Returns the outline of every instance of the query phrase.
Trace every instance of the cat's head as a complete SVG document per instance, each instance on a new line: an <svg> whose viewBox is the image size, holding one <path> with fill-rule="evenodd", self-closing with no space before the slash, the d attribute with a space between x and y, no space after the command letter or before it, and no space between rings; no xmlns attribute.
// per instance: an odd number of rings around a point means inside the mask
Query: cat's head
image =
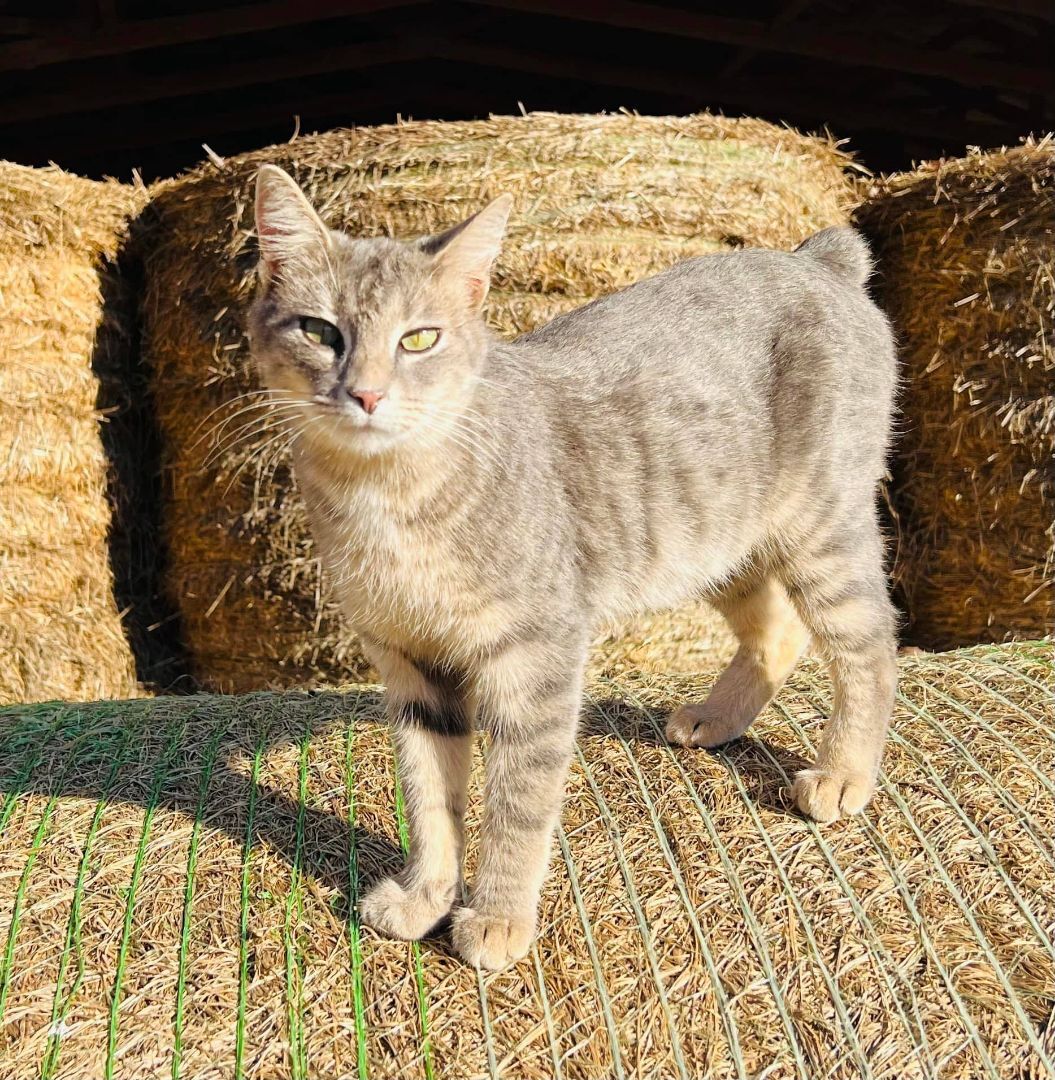
<svg viewBox="0 0 1055 1080"><path fill-rule="evenodd" d="M275 166L263 166L257 177L256 220L260 257L258 293L249 320L253 356L265 386L315 432L355 454L369 456L434 440L455 423L467 405L486 354L486 334L481 311L511 206L510 196L500 197L471 218L440 235L404 242L383 238L357 239L326 227L291 177Z"/></svg>

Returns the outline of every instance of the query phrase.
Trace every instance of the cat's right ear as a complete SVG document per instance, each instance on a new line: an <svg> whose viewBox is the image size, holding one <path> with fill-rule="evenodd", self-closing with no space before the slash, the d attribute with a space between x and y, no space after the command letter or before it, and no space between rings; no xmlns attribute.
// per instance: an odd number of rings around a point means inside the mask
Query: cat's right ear
<svg viewBox="0 0 1055 1080"><path fill-rule="evenodd" d="M304 260L306 256L320 247L327 248L330 242L327 228L294 180L282 169L272 165L264 165L258 170L256 184L255 217L260 256L260 272L263 281L282 276L284 270Z"/></svg>

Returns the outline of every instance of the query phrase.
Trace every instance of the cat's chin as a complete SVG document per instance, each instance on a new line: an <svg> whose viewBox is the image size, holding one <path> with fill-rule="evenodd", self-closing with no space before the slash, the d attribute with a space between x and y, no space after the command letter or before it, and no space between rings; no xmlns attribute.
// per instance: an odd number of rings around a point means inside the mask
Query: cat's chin
<svg viewBox="0 0 1055 1080"><path fill-rule="evenodd" d="M323 442L327 450L350 456L365 458L377 457L393 450L406 439L402 432L388 428L376 423L355 423L346 417L332 416L328 420L315 426L314 430L308 428L313 443Z"/></svg>
<svg viewBox="0 0 1055 1080"><path fill-rule="evenodd" d="M343 445L347 452L365 458L377 457L392 452L403 441L399 435L395 433L366 429L352 434L344 440Z"/></svg>

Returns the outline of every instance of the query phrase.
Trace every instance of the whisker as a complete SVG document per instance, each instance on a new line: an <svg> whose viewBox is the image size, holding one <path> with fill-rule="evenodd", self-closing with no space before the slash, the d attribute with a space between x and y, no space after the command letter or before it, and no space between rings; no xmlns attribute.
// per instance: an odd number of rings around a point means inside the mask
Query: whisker
<svg viewBox="0 0 1055 1080"><path fill-rule="evenodd" d="M229 493L234 483L250 464L259 459L270 448L281 442L291 434L290 429L285 429L263 445L252 450L233 473L224 491L225 496ZM300 431L295 431L293 435L299 435Z"/></svg>
<svg viewBox="0 0 1055 1080"><path fill-rule="evenodd" d="M213 448L200 464L203 469L213 467L225 456L236 452L241 447L251 446L261 438L273 433L289 429L289 425L295 422L295 417L269 419L267 423L256 423L249 425L230 436L221 444Z"/></svg>
<svg viewBox="0 0 1055 1080"><path fill-rule="evenodd" d="M260 413L241 423L238 427L224 431L218 429L210 434L209 443L202 445L203 440L199 440L193 449L197 448L201 454L208 455L218 452L222 453L225 448L238 441L243 434L255 427L266 428L275 422L284 421L296 415L296 410L288 409L275 412Z"/></svg>
<svg viewBox="0 0 1055 1080"><path fill-rule="evenodd" d="M301 406L288 405L283 408L275 410L266 414L255 416L232 431L226 432L221 438L217 438L207 454L207 460L211 460L234 446L244 437L243 433L256 428L262 431L268 430L274 423L283 423L294 418L300 410Z"/></svg>
<svg viewBox="0 0 1055 1080"><path fill-rule="evenodd" d="M320 415L316 415L293 429L287 441L275 451L266 463L262 461L258 474L262 483L264 473L269 472L273 475L278 466L279 462L290 454L294 445L303 435L309 426L327 417ZM261 460L267 448L260 453Z"/></svg>
<svg viewBox="0 0 1055 1080"><path fill-rule="evenodd" d="M461 426L456 422L440 429L434 425L426 426L426 430L439 434L449 439L467 451L478 460L490 465L496 469L500 469L501 463L497 455L497 449L490 445L477 433Z"/></svg>
<svg viewBox="0 0 1055 1080"><path fill-rule="evenodd" d="M212 409L200 420L190 434L194 434L217 413L230 408L239 402L249 398L263 397L267 399L255 403L259 408L274 401L274 395L281 394L292 396L288 391L275 391L268 389L259 389L244 392L223 402Z"/></svg>
<svg viewBox="0 0 1055 1080"><path fill-rule="evenodd" d="M436 407L431 411L434 416L449 421L448 431L461 430L466 436L472 436L473 442L482 450L486 450L490 461L495 465L499 465L498 450L491 440L492 432L487 425L486 419L472 412L447 410L442 407ZM441 430L433 427L433 431Z"/></svg>
<svg viewBox="0 0 1055 1080"><path fill-rule="evenodd" d="M474 381L476 384L489 386L503 391L507 391L511 389L507 384L503 384L482 376L478 375L474 377Z"/></svg>
<svg viewBox="0 0 1055 1080"><path fill-rule="evenodd" d="M211 430L217 430L241 416L254 411L285 408L294 405L299 406L305 404L291 395L287 398L278 399L270 398L266 400L252 402L233 411L218 422Z"/></svg>

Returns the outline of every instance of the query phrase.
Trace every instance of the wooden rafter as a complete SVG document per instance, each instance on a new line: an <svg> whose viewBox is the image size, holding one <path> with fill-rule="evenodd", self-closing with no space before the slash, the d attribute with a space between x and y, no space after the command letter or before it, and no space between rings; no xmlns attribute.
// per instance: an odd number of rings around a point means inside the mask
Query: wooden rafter
<svg viewBox="0 0 1055 1080"><path fill-rule="evenodd" d="M0 14L0 34L6 34L24 36L46 36L59 32L63 34L75 33L79 29L84 29L83 25L68 18L54 18L32 17Z"/></svg>
<svg viewBox="0 0 1055 1080"><path fill-rule="evenodd" d="M10 102L1 114L4 122L10 124L43 118L235 89L262 83L271 83L340 71L348 71L417 59L427 53L427 44L420 38L408 37L397 41L369 42L298 51L278 57L231 62L202 71L179 71L124 81L53 92Z"/></svg>
<svg viewBox="0 0 1055 1080"><path fill-rule="evenodd" d="M794 21L813 4L816 0L786 0L767 24L771 32L778 28ZM738 73L760 53L756 47L741 47L724 67L721 74L725 78L731 78Z"/></svg>
<svg viewBox="0 0 1055 1080"><path fill-rule="evenodd" d="M822 116L833 124L904 132L924 138L946 138L962 141L1001 137L1001 128L983 121L968 123L954 116L929 116L918 110L909 111L757 80L717 79L642 66L611 63L467 40L463 37L448 38L422 32L410 38L301 51L273 58L238 61L202 71L166 73L102 86L68 89L10 102L2 117L10 125L80 112L89 112L186 96L231 90L264 82L273 83L341 71L348 71L431 58L526 73L553 79L566 79L572 71L576 79L621 89L655 94L699 108L718 102L772 114L775 107L794 116Z"/></svg>
<svg viewBox="0 0 1055 1080"><path fill-rule="evenodd" d="M97 30L51 35L0 46L0 71L30 70L44 66L246 34L301 25L326 19L363 15L408 5L413 0L354 0L341 4L328 0L269 0L267 2L188 15L162 17L125 22L112 22Z"/></svg>
<svg viewBox="0 0 1055 1080"><path fill-rule="evenodd" d="M881 105L843 99L756 80L718 80L710 84L704 79L671 71L565 57L558 54L456 40L437 42L435 55L448 60L529 73L559 79L574 78L601 85L665 95L685 101L691 109L702 109L719 101L772 115L778 113L802 116L821 116L848 129L861 128L896 131L924 138L946 138L960 143L989 137L998 140L1005 129L983 123L969 124L954 116L930 118L916 111L901 111Z"/></svg>
<svg viewBox="0 0 1055 1080"><path fill-rule="evenodd" d="M444 84L408 85L401 83L398 88L371 87L321 95L295 95L277 102L251 105L236 109L210 113L206 116L188 114L166 121L163 132L166 142L199 141L221 135L288 124L288 131L293 134L297 117L326 118L347 126L360 121L364 114L388 109L394 119L397 113L406 110L406 101L427 101L446 110L471 113L478 103L477 99L464 89ZM142 119L63 137L62 144L66 152L95 154L101 151L156 146L159 126L147 116ZM16 131L5 143L5 149L18 155L20 149L31 154L38 137L22 139Z"/></svg>
<svg viewBox="0 0 1055 1080"><path fill-rule="evenodd" d="M392 115L404 109L404 93L419 93L416 107L428 115L468 115L536 98L537 107L581 107L584 93L596 104L679 111L718 106L812 127L830 123L839 132L873 139L882 154L899 141L905 155L958 149L963 143L1000 144L1055 123L1055 31L1055 0L943 0L915 11L910 0L892 6L776 0L767 19L726 16L729 5L678 0L248 0L200 0L201 11L124 19L121 0L65 0L65 16L0 15L0 79L6 91L0 113L0 155L35 160L44 153L106 162L106 152L153 147L163 162L166 144L184 144L227 132L273 130L280 139L294 114L308 115L316 123ZM451 76L431 100L420 85L422 66L385 68L430 59ZM670 52L682 55L707 42L707 65L669 62ZM338 73L376 69L377 77L341 80ZM198 50L193 43L225 40L230 48ZM202 118L200 101L210 94L218 105ZM613 54L594 47L602 29ZM743 68L759 55L771 60L754 66L752 78ZM481 24L500 20L501 32L481 31ZM123 65L117 57L157 49ZM553 46L539 35L556 24ZM164 108L137 110L156 101Z"/></svg>
<svg viewBox="0 0 1055 1080"><path fill-rule="evenodd" d="M1050 0L950 0L955 4L1027 16L1041 19L1051 22L1055 22L1055 4Z"/></svg>
<svg viewBox="0 0 1055 1080"><path fill-rule="evenodd" d="M764 22L641 3L636 0L577 0L572 6L562 0L471 0L479 4L522 13L573 19L620 28L668 34L723 44L754 48L766 52L798 55L843 64L869 67L943 79L972 87L983 86L1043 93L1055 92L1055 66L1034 69L1024 65L915 48L903 44L856 37L789 25L774 31Z"/></svg>

